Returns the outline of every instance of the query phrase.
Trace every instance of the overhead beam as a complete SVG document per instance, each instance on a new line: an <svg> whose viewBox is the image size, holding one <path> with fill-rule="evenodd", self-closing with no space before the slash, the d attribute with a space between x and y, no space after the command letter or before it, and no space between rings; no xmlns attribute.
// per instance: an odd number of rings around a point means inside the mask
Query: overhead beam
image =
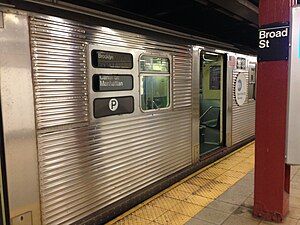
<svg viewBox="0 0 300 225"><path fill-rule="evenodd" d="M238 0L226 1L226 4L224 4L224 0L206 0L229 12L235 16L237 16L249 22L250 23L255 25L258 26L258 8L248 0ZM194 0L197 2L200 0Z"/></svg>

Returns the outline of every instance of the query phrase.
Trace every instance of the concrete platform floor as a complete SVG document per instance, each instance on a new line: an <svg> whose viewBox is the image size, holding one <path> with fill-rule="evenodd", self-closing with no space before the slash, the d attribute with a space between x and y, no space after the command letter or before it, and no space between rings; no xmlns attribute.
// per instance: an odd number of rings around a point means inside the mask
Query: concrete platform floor
<svg viewBox="0 0 300 225"><path fill-rule="evenodd" d="M214 225L218 224L227 225L262 225L279 224L277 223L267 222L252 217L253 199L253 185L254 175L252 170L244 177L235 184L225 192L208 205L185 224L187 225ZM300 225L300 167L292 167L292 180L290 200L290 211L287 217L282 224L287 225Z"/></svg>
<svg viewBox="0 0 300 225"><path fill-rule="evenodd" d="M170 225L242 225L266 225L275 223L261 221L252 217L254 180L253 168L254 166L254 143L251 143L219 161L195 173L134 208L107 224L112 225L112 224L137 225L145 224L156 225L163 224ZM300 225L300 167L292 167L292 179L290 201L290 212L283 224L290 225Z"/></svg>

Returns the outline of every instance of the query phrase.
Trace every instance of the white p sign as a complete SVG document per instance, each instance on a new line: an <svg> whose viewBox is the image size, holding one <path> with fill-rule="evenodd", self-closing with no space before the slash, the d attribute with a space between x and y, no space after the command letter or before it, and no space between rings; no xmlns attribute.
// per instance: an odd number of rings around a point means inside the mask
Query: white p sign
<svg viewBox="0 0 300 225"><path fill-rule="evenodd" d="M112 98L111 100L110 98L109 105L109 109L112 111L116 111L118 108L118 104L119 106L118 100L114 98Z"/></svg>

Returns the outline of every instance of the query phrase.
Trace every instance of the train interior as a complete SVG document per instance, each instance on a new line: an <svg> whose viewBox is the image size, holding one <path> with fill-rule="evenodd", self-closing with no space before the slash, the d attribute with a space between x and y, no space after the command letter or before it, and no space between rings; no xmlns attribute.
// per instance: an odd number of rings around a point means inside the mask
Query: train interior
<svg viewBox="0 0 300 225"><path fill-rule="evenodd" d="M217 149L223 145L223 117L224 113L223 104L223 95L224 57L222 54L213 53L209 52L202 52L200 60L200 89L199 93L200 105L200 125L199 129L200 151L200 155L202 155L213 151Z"/></svg>

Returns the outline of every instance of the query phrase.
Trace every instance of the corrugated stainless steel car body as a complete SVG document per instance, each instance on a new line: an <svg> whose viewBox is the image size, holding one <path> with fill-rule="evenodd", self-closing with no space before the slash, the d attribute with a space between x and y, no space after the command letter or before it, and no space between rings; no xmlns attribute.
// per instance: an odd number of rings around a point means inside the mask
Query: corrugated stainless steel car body
<svg viewBox="0 0 300 225"><path fill-rule="evenodd" d="M8 180L10 211L12 218L28 211L32 212L33 224L69 224L75 222L140 190L198 161L199 133L199 55L194 57L197 61L193 63L193 55L200 54L199 47L171 44L141 35L116 30L105 27L92 27L60 18L29 13L13 14L4 12L4 18L12 17L10 22L4 21L4 30L10 39L14 35L10 29L16 29L15 38L22 37L17 46L9 46L1 41L1 59L5 57L5 52L18 46L23 55L22 70L17 65L11 71L14 76L9 76L5 70L7 64L1 63L1 100L3 117L7 124L14 119L16 126L13 130L4 125L5 145ZM140 107L140 94L139 57L143 54L154 54L171 58L171 108L143 113ZM227 106L227 113L232 119L228 120L227 135L232 142L227 142L228 147L253 135L254 121L248 117L254 117L255 101L246 107L237 107L231 95L227 103L233 105L233 109ZM122 96L134 96L134 112L130 114L112 116L95 119L92 114L92 100L97 97L119 97ZM126 70L91 68L90 52L94 49L125 52L133 54L133 68ZM133 78L133 91L94 93L91 89L91 78L94 73L105 74L131 74ZM26 194L28 198L23 198L23 207L14 208L16 203L20 203L13 192ZM19 140L18 146L23 146L26 157L22 157L11 140ZM20 78L11 89L4 83L5 78L12 86L16 75L22 71ZM232 93L236 73L229 74L231 83L228 93ZM12 132L17 133L27 128L26 136L11 136ZM15 89L22 83L26 92L19 92ZM12 165L17 161L22 165L15 170ZM20 114L17 107L23 106L27 109ZM247 126L240 117L244 115L247 117ZM14 59L7 57L8 63L15 63ZM19 176L30 177L27 181ZM14 107L9 107L9 100ZM24 126L23 117L27 121Z"/></svg>
<svg viewBox="0 0 300 225"><path fill-rule="evenodd" d="M31 220L36 224L40 224L40 211L38 171L35 119L34 103L31 64L28 25L28 17L10 13L4 13L4 28L0 30L0 64L1 98L1 106L3 122L3 132L5 148L5 157L6 171L10 217L14 218L29 211L35 212Z"/></svg>
<svg viewBox="0 0 300 225"><path fill-rule="evenodd" d="M81 25L60 19L48 17L30 17L30 25L31 47L37 129L41 201L43 224L68 224L80 219L89 214L133 193L138 190L191 164L191 92L192 76L191 72L192 58L190 46L182 46L170 45L134 34L112 30L104 27L94 28ZM159 55L167 54L171 57L172 71L172 105L170 109L147 113L141 111L139 98L139 80L138 57L142 54L155 54ZM92 97L114 97L130 95L134 97L134 110L132 114L112 116L98 119L94 119L92 115ZM91 67L89 56L92 49L127 52L133 55L134 64L133 68L128 70L106 69L96 69ZM95 93L89 88L91 78L94 73L109 74L132 74L134 78L134 87L133 91L119 92Z"/></svg>
<svg viewBox="0 0 300 225"><path fill-rule="evenodd" d="M232 92L231 97L231 104L230 108L231 112L227 115L231 120L231 144L233 145L238 143L246 139L255 135L255 115L256 103L255 99L249 99L248 93L244 105L239 106L236 101L235 90L236 81L238 73L244 73L249 85L250 64L256 65L256 57L251 56L247 56L239 54L229 54L236 58L241 57L246 59L246 69L238 69L234 68L232 71L231 78L231 87L232 85L231 92Z"/></svg>

